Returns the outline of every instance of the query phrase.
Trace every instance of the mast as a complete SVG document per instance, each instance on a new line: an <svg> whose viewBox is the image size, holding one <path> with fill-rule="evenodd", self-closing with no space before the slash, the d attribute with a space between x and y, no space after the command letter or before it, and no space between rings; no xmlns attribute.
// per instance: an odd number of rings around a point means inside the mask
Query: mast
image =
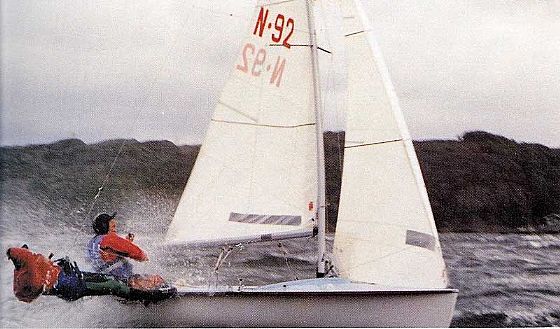
<svg viewBox="0 0 560 329"><path fill-rule="evenodd" d="M326 249L325 224L325 180L324 157L323 124L323 119L321 99L319 74L318 51L315 24L312 4L308 0L306 1L308 16L308 22L310 34L310 39L313 79L314 103L316 124L317 152L317 182L318 186L317 201L317 212L318 244L317 267L317 277L323 277L325 274L325 253Z"/></svg>

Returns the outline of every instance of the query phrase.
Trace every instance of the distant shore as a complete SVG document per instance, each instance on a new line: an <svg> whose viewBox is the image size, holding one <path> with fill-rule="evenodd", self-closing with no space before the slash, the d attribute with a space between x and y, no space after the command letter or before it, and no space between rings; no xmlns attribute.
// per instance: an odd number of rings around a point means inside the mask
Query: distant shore
<svg viewBox="0 0 560 329"><path fill-rule="evenodd" d="M435 140L414 142L439 232L545 233L560 233L560 149L553 149L537 144L518 143L507 138L480 131L466 133L457 140ZM96 206L114 208L124 200L133 200L140 192L168 200L173 210L178 202L201 146L179 146L167 141L140 142L133 140L113 140L89 145L75 138L48 144L24 146L0 147L1 164L0 187L1 203L25 207L40 204L51 212L63 215L85 211L101 185L104 190ZM343 154L344 132L325 132L326 172L327 176L328 230L333 231L336 224Z"/></svg>

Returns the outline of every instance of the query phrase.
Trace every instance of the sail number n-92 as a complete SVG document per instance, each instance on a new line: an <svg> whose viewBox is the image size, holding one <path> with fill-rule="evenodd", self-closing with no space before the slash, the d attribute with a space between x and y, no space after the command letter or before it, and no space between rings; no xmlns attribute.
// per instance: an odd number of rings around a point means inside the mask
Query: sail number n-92
<svg viewBox="0 0 560 329"><path fill-rule="evenodd" d="M270 74L269 83L279 87L282 79L283 72L285 67L286 59L279 56L267 63L267 54L265 49L258 49L251 43L246 43L242 50L242 63L235 65L237 69L243 72L258 78L264 72ZM274 61L274 66L271 65Z"/></svg>
<svg viewBox="0 0 560 329"><path fill-rule="evenodd" d="M281 43L281 45L289 49L291 46L289 40L292 35L294 31L295 21L291 18L287 18L282 14L278 14L274 20L274 25L273 27L272 18L268 22L269 14L269 10L261 7L253 33L255 35L262 37L266 27L270 31L274 26L274 29L271 34L271 40L276 43Z"/></svg>

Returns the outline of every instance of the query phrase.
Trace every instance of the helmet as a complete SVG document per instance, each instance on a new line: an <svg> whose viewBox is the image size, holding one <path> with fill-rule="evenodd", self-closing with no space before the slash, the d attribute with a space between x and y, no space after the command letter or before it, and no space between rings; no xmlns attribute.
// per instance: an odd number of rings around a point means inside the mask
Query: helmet
<svg viewBox="0 0 560 329"><path fill-rule="evenodd" d="M107 234L109 230L109 221L116 217L116 212L111 215L110 215L106 213L102 213L97 215L93 223L93 228L96 234L99 235L103 234Z"/></svg>

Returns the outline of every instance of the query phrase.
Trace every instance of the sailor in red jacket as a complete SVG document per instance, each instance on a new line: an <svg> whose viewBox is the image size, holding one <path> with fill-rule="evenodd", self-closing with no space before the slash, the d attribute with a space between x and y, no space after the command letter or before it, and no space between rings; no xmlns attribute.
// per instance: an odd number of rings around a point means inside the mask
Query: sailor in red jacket
<svg viewBox="0 0 560 329"><path fill-rule="evenodd" d="M133 269L132 264L126 259L129 258L139 261L147 261L148 258L145 252L132 242L134 237L130 233L127 238L123 238L117 235L116 231L117 221L115 218L116 213L111 215L103 213L96 216L93 224L93 228L96 234L89 242L87 246L86 257L95 272L106 274L110 274L119 279L126 280L133 275Z"/></svg>

